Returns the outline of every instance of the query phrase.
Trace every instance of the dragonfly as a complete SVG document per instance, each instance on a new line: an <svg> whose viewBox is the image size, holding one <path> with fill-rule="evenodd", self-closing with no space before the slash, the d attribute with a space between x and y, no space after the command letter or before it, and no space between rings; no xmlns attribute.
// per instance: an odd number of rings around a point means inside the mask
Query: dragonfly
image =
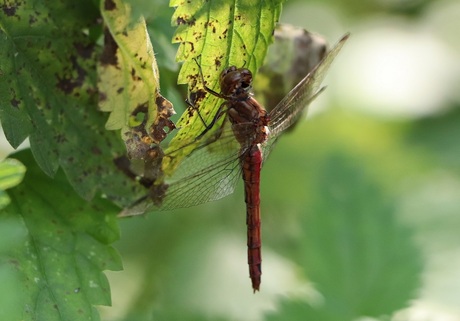
<svg viewBox="0 0 460 321"><path fill-rule="evenodd" d="M163 162L173 159L191 145L185 145L164 154L160 148L150 149L151 161L145 161L152 174L139 180L149 190L146 194L121 212L120 216L138 215L153 210L169 210L182 207L188 207L219 199L232 193L239 178L243 179L246 205L247 247L249 274L254 292L259 291L262 273L260 191L260 177L262 166L276 141L284 131L297 122L305 112L308 106L324 89L321 83L332 62L350 35L346 34L302 80L280 101L272 111L268 112L252 95L252 73L248 69L231 66L225 69L220 76L220 93L205 86L203 75L200 68L204 91L223 100L210 124L205 125L206 129L196 138L197 144L172 174L164 175L160 167ZM208 135L209 129L220 126L212 135Z"/></svg>

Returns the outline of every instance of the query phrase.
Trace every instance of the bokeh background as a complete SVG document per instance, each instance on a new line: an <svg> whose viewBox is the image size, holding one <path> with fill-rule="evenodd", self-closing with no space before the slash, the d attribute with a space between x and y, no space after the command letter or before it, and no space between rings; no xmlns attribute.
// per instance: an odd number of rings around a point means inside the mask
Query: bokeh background
<svg viewBox="0 0 460 321"><path fill-rule="evenodd" d="M222 200L193 208L152 214L146 217L125 219L120 222L122 235L116 246L123 258L125 271L108 273L113 293L113 307L100 309L104 320L369 320L460 321L460 36L460 2L453 0L399 0L347 1L329 0L325 1L290 1L285 4L281 21L298 26L322 35L332 44L346 32L351 32L352 36L333 65L326 81L328 88L311 106L309 115L292 131L281 138L263 168L262 181L263 249L263 278L260 293L252 294L246 260L246 234L244 197L241 183L234 194ZM147 17L158 62L161 68L162 92L180 110L183 97L174 84L178 67L174 62L175 47L169 43L174 30L169 24L173 9L158 1L138 1L132 1Z"/></svg>

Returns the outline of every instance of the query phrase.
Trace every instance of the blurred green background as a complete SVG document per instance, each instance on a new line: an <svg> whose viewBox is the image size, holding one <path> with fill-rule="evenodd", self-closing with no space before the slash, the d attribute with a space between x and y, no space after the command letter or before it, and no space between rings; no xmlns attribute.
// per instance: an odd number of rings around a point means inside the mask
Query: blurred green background
<svg viewBox="0 0 460 321"><path fill-rule="evenodd" d="M311 106L308 118L279 140L262 171L263 269L261 293L252 294L246 259L245 205L241 182L234 194L222 200L192 208L121 220L122 236L116 246L123 257L125 270L121 272L108 272L113 294L113 307L100 308L104 320L411 320L460 321L460 138L460 7L459 1L398 0L349 1L290 1L285 4L281 21L292 24L322 35L332 44L346 32L351 32L352 36L333 65L326 81L328 88ZM163 95L174 102L179 114L183 98L174 84L178 66L174 62L175 48L169 43L175 29L169 26L173 10L162 3L135 0L135 7L146 15L161 71Z"/></svg>

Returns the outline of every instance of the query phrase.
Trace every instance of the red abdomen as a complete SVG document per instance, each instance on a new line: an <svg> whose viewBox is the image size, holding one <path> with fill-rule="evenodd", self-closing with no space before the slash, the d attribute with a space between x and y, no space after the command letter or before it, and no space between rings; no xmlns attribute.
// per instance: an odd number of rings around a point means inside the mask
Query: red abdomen
<svg viewBox="0 0 460 321"><path fill-rule="evenodd" d="M262 152L260 147L258 144L251 147L249 151L243 155L241 159L242 173L245 191L245 200L247 208L247 234L248 256L249 272L254 292L260 289L261 277L261 233L260 228L261 224L260 211L260 174L262 163Z"/></svg>

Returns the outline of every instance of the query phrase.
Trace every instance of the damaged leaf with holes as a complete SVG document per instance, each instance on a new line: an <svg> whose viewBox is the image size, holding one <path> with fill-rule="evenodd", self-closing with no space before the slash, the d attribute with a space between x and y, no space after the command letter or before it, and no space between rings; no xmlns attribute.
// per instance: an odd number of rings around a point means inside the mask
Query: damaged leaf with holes
<svg viewBox="0 0 460 321"><path fill-rule="evenodd" d="M172 104L160 94L159 85L159 75L153 49L147 31L145 21L142 17L138 17L136 21L132 21L131 7L119 0L103 0L101 4L101 10L104 20L104 47L99 66L99 105L102 111L111 112L105 127L110 130L116 130L121 129L123 139L126 145L129 157L143 160L153 144L159 144L175 126L169 118L175 113Z"/></svg>

